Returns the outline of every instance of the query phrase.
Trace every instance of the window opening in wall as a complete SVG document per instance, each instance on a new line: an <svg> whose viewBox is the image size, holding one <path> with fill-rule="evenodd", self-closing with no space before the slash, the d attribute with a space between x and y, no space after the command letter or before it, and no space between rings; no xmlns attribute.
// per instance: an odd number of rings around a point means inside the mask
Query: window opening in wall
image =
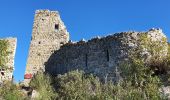
<svg viewBox="0 0 170 100"><path fill-rule="evenodd" d="M4 76L4 72L1 72L1 75Z"/></svg>
<svg viewBox="0 0 170 100"><path fill-rule="evenodd" d="M43 21L46 19L42 18L42 22Z"/></svg>
<svg viewBox="0 0 170 100"><path fill-rule="evenodd" d="M59 25L57 24L55 24L55 31L57 32L59 29Z"/></svg>
<svg viewBox="0 0 170 100"><path fill-rule="evenodd" d="M85 62L87 68L88 59L87 55L87 53L85 56Z"/></svg>
<svg viewBox="0 0 170 100"><path fill-rule="evenodd" d="M106 53L107 59L108 62L109 60L109 51L108 50L106 51L107 55Z"/></svg>

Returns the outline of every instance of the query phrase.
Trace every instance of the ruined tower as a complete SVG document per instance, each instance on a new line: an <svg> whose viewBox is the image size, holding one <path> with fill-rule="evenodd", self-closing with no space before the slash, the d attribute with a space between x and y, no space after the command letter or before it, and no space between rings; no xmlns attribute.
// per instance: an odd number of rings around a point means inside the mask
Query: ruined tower
<svg viewBox="0 0 170 100"><path fill-rule="evenodd" d="M7 49L9 53L7 57L7 63L5 64L6 68L2 68L1 66L0 71L0 84L4 82L5 81L12 81L13 77L14 65L15 51L16 53L17 39L15 38L6 38L4 39L0 39L0 40L4 40L8 42L8 49Z"/></svg>
<svg viewBox="0 0 170 100"><path fill-rule="evenodd" d="M51 55L52 55L54 51L59 49L62 45L67 43L69 40L69 34L66 29L66 28L60 17L59 13L55 11L43 10L37 10L35 14L34 22L33 27L32 36L30 46L29 53L27 61L25 76L24 75L25 80L29 80L36 72L40 70L44 70L44 65Z"/></svg>

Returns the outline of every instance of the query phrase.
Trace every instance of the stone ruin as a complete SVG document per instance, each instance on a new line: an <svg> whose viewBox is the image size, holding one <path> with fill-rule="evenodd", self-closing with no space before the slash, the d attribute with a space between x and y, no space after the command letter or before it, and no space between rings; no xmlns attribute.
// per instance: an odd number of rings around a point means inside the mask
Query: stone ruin
<svg viewBox="0 0 170 100"><path fill-rule="evenodd" d="M7 57L7 62L5 66L7 66L7 68L3 69L5 68L1 68L0 71L0 83L3 83L5 81L12 81L13 77L14 65L15 51L16 53L17 39L15 38L8 38L4 39L0 39L3 40L7 40L9 45L8 48L9 55Z"/></svg>
<svg viewBox="0 0 170 100"><path fill-rule="evenodd" d="M162 60L166 59L166 58L168 51L168 47L166 37L162 32L162 30L158 29L152 29L147 32L124 32L115 34L100 38L94 38L90 40L86 41L80 41L75 43L71 42L68 43L60 47L60 49L55 51L50 57L46 63L45 64L45 71L53 75L63 74L73 70L78 70L76 69L82 70L86 73L92 73L96 75L102 79L104 81L110 80L115 81L119 81L121 77L119 72L121 64L125 62L125 61L129 61L129 57L133 56L134 51L135 53L140 50L140 56L146 63L150 64L151 60L157 57ZM154 42L158 43L156 47L160 48L160 53L156 54L152 54L152 51L150 51L145 48L141 49L140 44L141 46L141 42L140 40L142 36L146 36L147 38L151 39L152 42ZM156 66L158 65L153 65Z"/></svg>
<svg viewBox="0 0 170 100"><path fill-rule="evenodd" d="M33 75L37 73L37 71L43 70L53 75L63 74L69 71L73 70L77 70L77 69L85 71L87 73L92 73L98 76L103 79L115 80L119 79L120 74L119 71L119 66L123 61L127 61L130 55L132 55L132 51L141 49L141 53L139 54L143 57L145 62L149 62L155 56L163 60L166 58L168 51L167 37L163 33L161 29L152 29L146 32L124 32L118 33L104 37L100 38L99 37L86 41L83 40L78 42L73 42L69 41L69 35L63 22L62 22L58 12L54 11L44 10L37 10L35 16L31 41L29 54L26 68L25 77L25 82L29 82ZM162 47L158 54L154 54L146 48L140 48L141 43L140 39L142 35L146 36L150 41L158 43Z"/></svg>
<svg viewBox="0 0 170 100"><path fill-rule="evenodd" d="M69 35L63 22L62 22L58 12L54 11L44 10L37 10L35 14L32 36L31 41L29 54L27 62L25 76L25 81L29 81L29 80L36 72L40 70L44 70L45 66L44 63L48 61L49 57L55 52L53 51L60 49L61 46L65 44L69 41Z"/></svg>

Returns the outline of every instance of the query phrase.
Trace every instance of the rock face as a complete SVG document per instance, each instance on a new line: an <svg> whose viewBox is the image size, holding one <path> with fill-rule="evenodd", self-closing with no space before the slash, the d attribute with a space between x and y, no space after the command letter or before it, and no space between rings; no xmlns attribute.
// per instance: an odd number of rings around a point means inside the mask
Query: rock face
<svg viewBox="0 0 170 100"><path fill-rule="evenodd" d="M40 10L36 11L31 41L30 48L25 75L25 80L29 80L35 73L41 69L49 73L53 75L62 74L72 70L83 70L87 73L92 73L98 75L101 79L108 80L112 80L114 81L119 80L120 75L119 71L119 67L122 62L128 61L130 57L136 55L140 56L145 63L151 65L156 66L162 62L166 58L168 51L168 46L166 36L163 34L161 29L152 29L147 32L126 32L118 33L104 37L100 38L94 38L87 41L83 40L75 43L71 42L72 41L68 42L69 38L69 35L64 25L59 16L58 12L51 11L47 10ZM159 63L152 62L154 61L159 62Z"/></svg>
<svg viewBox="0 0 170 100"><path fill-rule="evenodd" d="M12 81L13 77L14 65L14 60L15 54L17 43L17 39L15 38L8 38L4 39L1 40L7 40L9 45L8 48L9 55L8 55L7 59L7 63L6 64L7 68L5 70L4 68L0 69L0 83L3 83L5 81Z"/></svg>
<svg viewBox="0 0 170 100"><path fill-rule="evenodd" d="M58 13L59 12L54 11L44 10L37 10L35 14L34 23L33 27L32 38L30 46L29 54L27 62L25 76L25 80L29 80L32 76L34 74L41 69L44 70L44 63L48 60L50 56L54 51L59 49L61 45L66 44L69 40L69 34L66 29L63 22L62 22Z"/></svg>
<svg viewBox="0 0 170 100"><path fill-rule="evenodd" d="M118 33L108 36L101 38L95 38L90 40L86 42L85 41L81 41L76 43L71 42L64 45L58 50L55 51L51 56L46 64L46 72L47 72L53 75L62 74L72 70L77 70L75 69L83 70L87 73L92 73L100 77L101 79L106 80L111 80L116 81L120 79L119 68L120 64L125 61L128 61L130 57L137 55L140 56L145 63L152 65L157 66L156 63L152 63L151 61L162 61L166 58L168 51L168 46L166 38L167 37L163 34L161 29L152 29L147 32L126 32Z"/></svg>

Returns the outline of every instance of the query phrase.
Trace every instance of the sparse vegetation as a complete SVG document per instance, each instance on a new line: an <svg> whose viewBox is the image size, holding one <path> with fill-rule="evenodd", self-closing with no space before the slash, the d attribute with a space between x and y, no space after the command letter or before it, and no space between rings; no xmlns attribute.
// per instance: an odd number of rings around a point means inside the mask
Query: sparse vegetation
<svg viewBox="0 0 170 100"><path fill-rule="evenodd" d="M130 53L128 62L123 62L120 66L121 76L124 79L115 84L110 81L106 83L102 83L97 76L87 74L82 71L77 70L66 73L63 75L59 75L55 77L50 76L42 72L38 72L33 78L30 83L30 87L38 92L38 96L33 99L38 100L165 100L168 98L161 94L160 89L163 84L168 84L170 79L168 74L170 62L170 44L169 46L168 57L162 61L160 57L154 56L162 52L164 47L158 43L151 41L144 33L140 39L140 45L139 50L135 50L135 52ZM29 98L25 95L23 95L19 86L7 82L7 83L0 87L0 99L11 100L25 100ZM8 43L5 41L0 41L0 66L4 66L6 62L5 58L8 54L7 47ZM144 49L154 57L150 59L151 63L147 64L145 63L145 59L141 59L140 54ZM163 70L160 68L166 69L165 73L156 73L157 69L161 72ZM162 42L163 45L166 41L164 38Z"/></svg>
<svg viewBox="0 0 170 100"><path fill-rule="evenodd" d="M5 65L7 61L7 58L6 58L8 55L9 54L8 49L8 41L4 40L0 40L0 68L5 68L6 66Z"/></svg>
<svg viewBox="0 0 170 100"><path fill-rule="evenodd" d="M30 83L30 86L34 89L39 92L39 96L35 99L42 100L54 100L54 98L55 98L57 94L54 94L54 88L52 86L52 82L50 76L48 75L43 74L43 72L38 72L40 73L37 73L35 77L34 77Z"/></svg>
<svg viewBox="0 0 170 100"><path fill-rule="evenodd" d="M124 76L124 80L118 83L119 84L114 84L111 82L105 83L105 84L100 82L98 78L92 75L86 75L84 72L80 71L74 71L67 73L63 75L60 75L49 82L47 83L49 76L46 76L42 75L43 77L47 77L42 80L39 78L31 82L31 84L35 84L33 86L35 90L37 90L41 95L41 93L45 92L47 93L42 95L48 95L50 98L47 100L53 100L54 98L58 100L162 100L166 98L160 94L159 90L161 82L160 82L158 77L156 76L150 76L152 75L152 71L151 71L137 61L136 61L130 70L129 67L131 65L125 65L123 69L125 73ZM46 92L47 91L52 89L52 87L48 86L49 84L50 82L51 84L55 90L55 92ZM135 70L138 72L130 73L128 72L133 70ZM140 74L139 75L135 74L135 73L139 72ZM138 65L140 68L136 70L137 67ZM40 99L36 98L39 100L42 100L40 95ZM41 77L39 75L34 77ZM43 83L41 84L37 84L37 81L38 81L38 83ZM42 89L38 89L44 87L42 86L46 86ZM125 76L128 74L128 77ZM128 68L127 72L125 72L127 70ZM38 79L39 79L41 80L37 80Z"/></svg>
<svg viewBox="0 0 170 100"><path fill-rule="evenodd" d="M160 88L162 84L159 78L159 77L154 75L154 71L150 69L150 67L145 65L142 61L138 59L134 59L131 63L125 63L121 66L122 76L124 80L123 81L123 85L126 90L132 91L132 94L127 94L128 98L129 98L130 95L130 98L134 100L139 100L143 98L145 100L162 100L163 98L161 96L159 89ZM128 93L128 91L126 92Z"/></svg>
<svg viewBox="0 0 170 100"><path fill-rule="evenodd" d="M166 46L167 42L167 39L163 37L162 36L162 40L158 42L159 41L155 41L150 38L147 34L144 33L140 35L140 39L139 40L140 42L138 51L133 53L132 59L135 56L133 55L138 55L137 59L138 58L139 60L139 58L141 59L141 57L139 56L141 52L145 52L147 54L141 55L143 56L142 58L144 58L143 61L144 59L148 66L153 68L152 69L161 71L165 69L166 69L167 66L165 66L165 60L167 60L166 56L161 55L166 53L163 52L167 52L163 50L166 50L164 49L168 47ZM147 59L145 58L148 58L151 54L152 56L147 62ZM145 57L146 55L147 57Z"/></svg>
<svg viewBox="0 0 170 100"><path fill-rule="evenodd" d="M10 82L5 82L0 88L0 100L28 100L25 98L27 98L22 92L20 89L20 87Z"/></svg>

